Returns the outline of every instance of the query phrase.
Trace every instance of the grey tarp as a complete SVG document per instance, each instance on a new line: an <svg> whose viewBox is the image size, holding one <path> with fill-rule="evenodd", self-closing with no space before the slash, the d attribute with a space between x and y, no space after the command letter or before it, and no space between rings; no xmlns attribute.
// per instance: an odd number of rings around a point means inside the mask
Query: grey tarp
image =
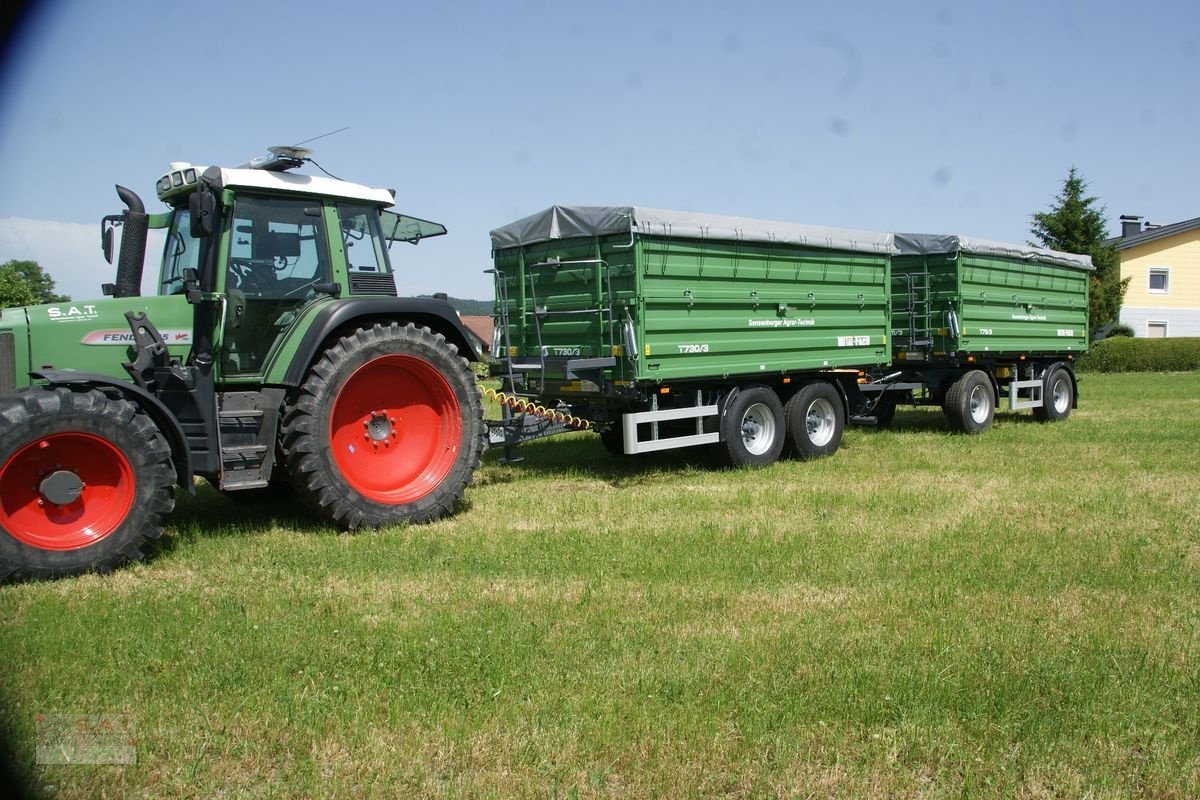
<svg viewBox="0 0 1200 800"><path fill-rule="evenodd" d="M552 240L615 234L668 236L674 238L783 243L830 249L891 254L895 252L892 234L724 216L626 206L555 206L491 231L492 247L497 250Z"/></svg>
<svg viewBox="0 0 1200 800"><path fill-rule="evenodd" d="M930 234L896 233L895 244L899 253L903 255L947 254L960 251L983 255L994 255L1055 264L1083 270L1094 270L1091 257L1024 245L1010 244L951 234Z"/></svg>

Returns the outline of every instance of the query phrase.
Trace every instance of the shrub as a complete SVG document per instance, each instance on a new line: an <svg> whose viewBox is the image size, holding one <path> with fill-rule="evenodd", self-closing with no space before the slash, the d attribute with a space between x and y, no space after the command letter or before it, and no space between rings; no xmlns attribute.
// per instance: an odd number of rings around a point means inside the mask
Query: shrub
<svg viewBox="0 0 1200 800"><path fill-rule="evenodd" d="M1135 337L1135 332L1132 327L1122 324L1116 324L1109 329L1105 338L1120 337Z"/></svg>
<svg viewBox="0 0 1200 800"><path fill-rule="evenodd" d="M1078 367L1081 372L1156 372L1191 371L1200 369L1200 337L1183 338L1150 339L1111 335L1106 339L1092 344L1090 351L1079 359Z"/></svg>

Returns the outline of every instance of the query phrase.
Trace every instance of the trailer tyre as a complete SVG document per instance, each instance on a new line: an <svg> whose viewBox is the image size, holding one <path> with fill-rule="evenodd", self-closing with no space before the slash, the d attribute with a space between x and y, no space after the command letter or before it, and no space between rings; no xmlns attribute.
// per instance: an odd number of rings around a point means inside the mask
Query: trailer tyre
<svg viewBox="0 0 1200 800"><path fill-rule="evenodd" d="M880 398L873 410L874 412L875 423L877 428L887 428L891 426L893 422L897 408L897 403L890 399L886 398Z"/></svg>
<svg viewBox="0 0 1200 800"><path fill-rule="evenodd" d="M357 330L332 345L318 358L285 410L283 429L284 462L298 496L319 515L343 529L432 521L453 511L480 462L484 439L481 394L466 360L457 355L457 348L427 328L394 324Z"/></svg>
<svg viewBox="0 0 1200 800"><path fill-rule="evenodd" d="M840 444L844 428L845 416L842 398L834 386L826 381L814 381L803 386L790 398L785 408L789 449L796 458L808 460L830 455L836 452Z"/></svg>
<svg viewBox="0 0 1200 800"><path fill-rule="evenodd" d="M785 443L783 406L777 394L768 386L754 385L741 389L726 408L720 422L722 441L717 445L719 458L729 466L741 466L756 467L768 465L779 459Z"/></svg>
<svg viewBox="0 0 1200 800"><path fill-rule="evenodd" d="M169 446L154 422L131 401L113 398L97 390L74 391L63 388L49 390L34 388L0 399L0 578L48 578L90 571L106 572L126 562L144 558L147 543L162 536L166 517L174 507L173 487L176 477Z"/></svg>
<svg viewBox="0 0 1200 800"><path fill-rule="evenodd" d="M603 447L609 454L615 457L621 457L625 455L623 437L623 430L619 427L613 427L600 432L599 437Z"/></svg>
<svg viewBox="0 0 1200 800"><path fill-rule="evenodd" d="M1046 374L1042 391L1043 405L1032 410L1036 418L1043 421L1061 421L1068 417L1074 404L1075 389L1071 376L1067 370L1061 367L1054 367Z"/></svg>
<svg viewBox="0 0 1200 800"><path fill-rule="evenodd" d="M947 393L944 405L944 409L954 429L967 434L978 434L987 429L994 419L996 400L991 382L986 374L980 370L972 370L961 376L951 387Z"/></svg>

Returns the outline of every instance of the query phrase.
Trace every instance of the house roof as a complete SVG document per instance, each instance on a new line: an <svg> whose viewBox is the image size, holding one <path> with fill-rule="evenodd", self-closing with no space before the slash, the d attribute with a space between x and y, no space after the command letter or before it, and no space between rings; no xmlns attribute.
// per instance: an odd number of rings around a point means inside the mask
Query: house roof
<svg viewBox="0 0 1200 800"><path fill-rule="evenodd" d="M1123 250L1153 241L1200 228L1200 217L1166 225L1157 226L1136 234L1116 237L1106 240L1104 244L1114 246L1119 250Z"/></svg>
<svg viewBox="0 0 1200 800"><path fill-rule="evenodd" d="M460 315L460 320L469 331L479 340L482 352L490 352L494 326L494 321L492 317L479 315Z"/></svg>

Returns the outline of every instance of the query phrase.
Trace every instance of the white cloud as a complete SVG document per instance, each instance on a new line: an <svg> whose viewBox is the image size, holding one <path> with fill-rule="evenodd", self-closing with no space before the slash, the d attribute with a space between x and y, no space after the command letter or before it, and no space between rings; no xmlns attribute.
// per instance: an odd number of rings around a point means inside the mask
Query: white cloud
<svg viewBox="0 0 1200 800"><path fill-rule="evenodd" d="M35 260L55 281L55 290L77 300L101 298L101 284L115 281L115 268L104 261L100 246L100 221L88 224L9 217L0 219L0 263L10 260ZM144 272L142 294L156 293L157 266L162 245L161 232L151 231L147 248L148 262Z"/></svg>

